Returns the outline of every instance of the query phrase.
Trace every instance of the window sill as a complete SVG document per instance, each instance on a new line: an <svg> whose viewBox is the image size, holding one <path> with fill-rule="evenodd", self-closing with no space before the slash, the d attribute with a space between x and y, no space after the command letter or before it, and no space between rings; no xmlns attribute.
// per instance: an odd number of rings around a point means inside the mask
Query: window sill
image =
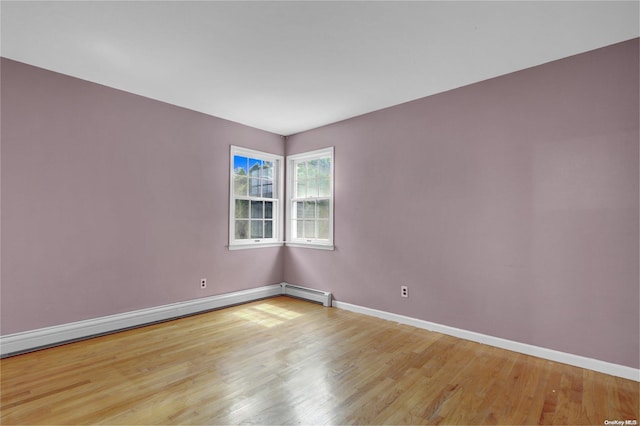
<svg viewBox="0 0 640 426"><path fill-rule="evenodd" d="M285 242L286 246L291 247L307 248L312 249L327 250L331 251L335 250L335 246L331 244L332 245L326 244L302 243L296 242Z"/></svg>
<svg viewBox="0 0 640 426"><path fill-rule="evenodd" d="M251 249L271 247L280 247L284 245L284 243L280 242L275 242L271 243L258 243L240 244L228 245L228 250L236 250Z"/></svg>

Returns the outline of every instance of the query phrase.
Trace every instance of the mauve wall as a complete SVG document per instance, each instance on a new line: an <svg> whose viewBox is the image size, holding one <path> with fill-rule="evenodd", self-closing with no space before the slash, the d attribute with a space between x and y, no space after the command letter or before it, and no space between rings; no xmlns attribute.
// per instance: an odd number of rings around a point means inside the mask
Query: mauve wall
<svg viewBox="0 0 640 426"><path fill-rule="evenodd" d="M639 368L639 253L638 249L639 163L639 47L637 39L334 124L287 138L287 154L335 145L335 252L288 247L285 252L285 281L332 291L338 300L526 343ZM401 284L409 285L409 299L399 298Z"/></svg>
<svg viewBox="0 0 640 426"><path fill-rule="evenodd" d="M2 58L2 153L1 162L2 231L1 334L6 334L282 282L283 274L283 249L275 248L228 251L228 204L229 144L235 144L283 155L284 149L282 137L198 113ZM199 289L199 279L208 278L208 289Z"/></svg>

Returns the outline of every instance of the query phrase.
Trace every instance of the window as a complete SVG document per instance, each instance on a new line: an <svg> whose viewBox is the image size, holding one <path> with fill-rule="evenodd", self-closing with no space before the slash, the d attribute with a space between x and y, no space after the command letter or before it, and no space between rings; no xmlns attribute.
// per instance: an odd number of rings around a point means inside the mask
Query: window
<svg viewBox="0 0 640 426"><path fill-rule="evenodd" d="M233 146L231 150L230 185L230 216L229 249L282 245L281 220L283 157L276 155Z"/></svg>
<svg viewBox="0 0 640 426"><path fill-rule="evenodd" d="M294 155L287 157L288 195L287 205L288 229L287 245L310 247L333 250L333 147L316 151Z"/></svg>

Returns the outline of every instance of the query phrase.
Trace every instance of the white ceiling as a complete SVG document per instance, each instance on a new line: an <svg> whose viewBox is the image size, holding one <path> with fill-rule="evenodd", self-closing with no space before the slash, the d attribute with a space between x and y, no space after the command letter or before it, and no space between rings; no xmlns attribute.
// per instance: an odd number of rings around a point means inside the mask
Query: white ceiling
<svg viewBox="0 0 640 426"><path fill-rule="evenodd" d="M532 1L483 2L397 1L262 1L258 2L184 1L43 1L1 1L1 56L284 135L288 135L465 85L639 36L639 1L585 1L548 2Z"/></svg>

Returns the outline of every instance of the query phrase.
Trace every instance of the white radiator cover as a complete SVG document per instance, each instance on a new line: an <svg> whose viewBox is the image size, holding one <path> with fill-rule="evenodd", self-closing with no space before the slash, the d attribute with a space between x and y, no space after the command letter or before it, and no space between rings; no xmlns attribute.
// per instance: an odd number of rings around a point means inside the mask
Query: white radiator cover
<svg viewBox="0 0 640 426"><path fill-rule="evenodd" d="M281 283L282 290L282 294L285 295L303 299L320 303L327 307L332 307L332 293L286 283Z"/></svg>

